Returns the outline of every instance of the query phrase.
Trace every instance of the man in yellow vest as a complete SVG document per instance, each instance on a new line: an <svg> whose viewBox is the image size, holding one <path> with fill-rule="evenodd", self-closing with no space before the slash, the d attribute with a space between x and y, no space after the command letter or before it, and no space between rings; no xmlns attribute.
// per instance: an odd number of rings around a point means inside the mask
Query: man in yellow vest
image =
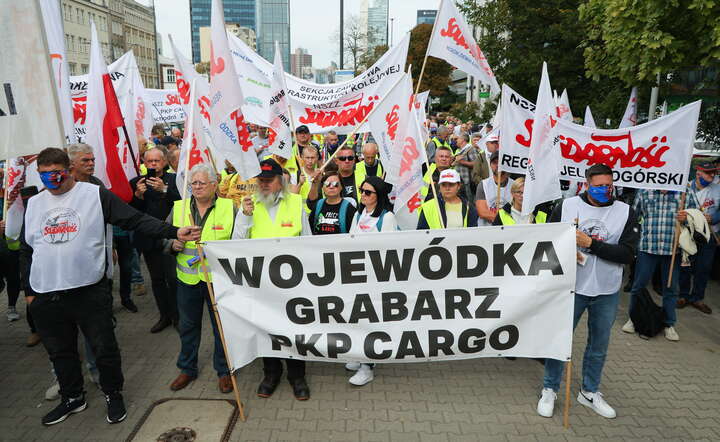
<svg viewBox="0 0 720 442"><path fill-rule="evenodd" d="M437 149L435 156L435 160L428 169L424 171L423 181L425 182L426 186L422 188L420 192L424 199L433 198L433 193L430 187L431 183L435 183L436 187L440 176L441 172L445 170L450 169L453 161L452 150L448 147L442 146ZM424 165L422 169L426 169Z"/></svg>
<svg viewBox="0 0 720 442"><path fill-rule="evenodd" d="M232 239L248 239L304 236L312 234L305 211L302 196L288 192L282 180L283 171L279 164L270 158L260 163L261 172L258 176L258 191L253 197L245 196L242 205L242 212L238 213ZM281 358L263 358L264 378L258 388L257 396L267 398L273 394L279 383L283 372ZM294 396L299 400L307 400L310 396L310 391L305 378L305 361L293 359L285 359L288 373L287 378L293 389Z"/></svg>
<svg viewBox="0 0 720 442"><path fill-rule="evenodd" d="M357 190L357 200L360 201L360 187L367 176L377 176L382 178L384 172L381 163L377 158L378 154L378 146L374 143L367 143L362 147L363 160L355 165L354 175L355 179L355 186Z"/></svg>
<svg viewBox="0 0 720 442"><path fill-rule="evenodd" d="M448 138L450 133L449 129L445 126L440 126L437 130L436 135L430 138L426 145L427 155L429 161L433 161L437 150L441 147L445 147L449 149L452 155L453 151L448 141Z"/></svg>
<svg viewBox="0 0 720 442"><path fill-rule="evenodd" d="M214 340L213 364L218 376L218 388L223 393L230 393L233 389L229 370L208 290L208 286L210 275L203 272L196 243L192 241L168 240L165 249L171 249L176 255L177 295L177 307L179 316L178 331L181 341L181 347L176 366L182 371L171 384L170 389L174 391L183 389L198 376L198 354L202 331L203 304L207 305L213 330ZM174 226L179 227L194 225L202 227L201 241L218 240L230 240L233 231L235 212L232 199L216 198L217 176L210 166L203 164L198 164L191 169L189 179L192 192L191 198L175 201L170 217Z"/></svg>

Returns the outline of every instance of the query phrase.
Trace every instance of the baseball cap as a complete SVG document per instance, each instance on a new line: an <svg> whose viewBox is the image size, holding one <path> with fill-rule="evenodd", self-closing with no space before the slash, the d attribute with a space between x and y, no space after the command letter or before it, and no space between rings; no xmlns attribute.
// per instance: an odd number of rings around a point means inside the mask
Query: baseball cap
<svg viewBox="0 0 720 442"><path fill-rule="evenodd" d="M305 125L301 125L296 128L296 134L302 133L307 134L309 134L310 133L309 128Z"/></svg>
<svg viewBox="0 0 720 442"><path fill-rule="evenodd" d="M161 144L165 146L170 146L168 145L173 144L178 145L179 144L177 139L171 136L165 136L160 139L159 145L160 144Z"/></svg>
<svg viewBox="0 0 720 442"><path fill-rule="evenodd" d="M283 172L281 167L275 160L271 159L267 159L260 162L260 166L261 172L257 177L262 178L272 178L276 176L282 176Z"/></svg>
<svg viewBox="0 0 720 442"><path fill-rule="evenodd" d="M498 135L494 134L492 134L488 136L486 142L499 142L499 138Z"/></svg>
<svg viewBox="0 0 720 442"><path fill-rule="evenodd" d="M696 169L705 172L717 172L718 168L717 164L714 163L709 161L703 161L696 166Z"/></svg>
<svg viewBox="0 0 720 442"><path fill-rule="evenodd" d="M439 183L459 183L461 180L459 174L456 170L452 169L447 169L440 173Z"/></svg>

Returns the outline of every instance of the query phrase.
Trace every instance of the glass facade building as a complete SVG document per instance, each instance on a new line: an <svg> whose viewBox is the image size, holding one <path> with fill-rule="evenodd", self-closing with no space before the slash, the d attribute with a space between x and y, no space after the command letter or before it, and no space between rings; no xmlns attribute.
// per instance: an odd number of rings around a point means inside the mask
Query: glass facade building
<svg viewBox="0 0 720 442"><path fill-rule="evenodd" d="M388 37L389 0L373 0L368 8L367 17L367 23L368 45L370 47L381 45L388 45L389 42Z"/></svg>
<svg viewBox="0 0 720 442"><path fill-rule="evenodd" d="M211 0L190 0L190 18L192 50L192 60L194 64L200 62L200 27L206 26L210 26L211 8ZM224 12L226 23L234 23L254 30L259 35L257 26L256 15L256 0L223 0Z"/></svg>
<svg viewBox="0 0 720 442"><path fill-rule="evenodd" d="M434 24L435 19L437 14L437 10L417 10L417 25L424 24Z"/></svg>
<svg viewBox="0 0 720 442"><path fill-rule="evenodd" d="M257 52L264 58L272 63L274 60L275 42L276 40L279 44L282 55L284 68L286 72L291 72L290 57L290 23L289 0L257 0L256 8L257 26L256 32L257 36Z"/></svg>

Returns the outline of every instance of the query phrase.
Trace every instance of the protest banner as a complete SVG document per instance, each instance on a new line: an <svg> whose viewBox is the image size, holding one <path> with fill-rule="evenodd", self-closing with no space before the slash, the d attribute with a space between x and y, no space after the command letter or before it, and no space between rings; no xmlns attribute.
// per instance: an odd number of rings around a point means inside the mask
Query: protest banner
<svg viewBox="0 0 720 442"><path fill-rule="evenodd" d="M539 357L570 360L576 264L575 230L570 223L424 231L207 242L203 246L212 274L214 291L227 343L231 371L246 365L259 356L335 362L421 362L504 356Z"/></svg>
<svg viewBox="0 0 720 442"><path fill-rule="evenodd" d="M500 153L499 158L499 166L500 170L511 173L525 174L527 159L531 138L535 108L535 104L513 90L507 85L503 83L501 101L501 119L502 123L499 136Z"/></svg>
<svg viewBox="0 0 720 442"><path fill-rule="evenodd" d="M154 124L173 124L182 123L186 120L186 115L181 105L179 96L177 90L171 89L145 89L145 102L151 113Z"/></svg>
<svg viewBox="0 0 720 442"><path fill-rule="evenodd" d="M56 90L41 13L37 1L20 2L11 0L0 0L0 27L3 31L3 36L0 40L0 52L2 59L0 66L0 159L6 160L10 158L35 154L48 146L64 147L65 138ZM42 122L42 130L38 130L38 122Z"/></svg>
<svg viewBox="0 0 720 442"><path fill-rule="evenodd" d="M406 61L410 38L408 33L399 43L388 51L368 69L347 82L330 84L318 84L287 74L285 76L290 109L294 119L295 126L307 125L311 133L323 133L334 129L339 134L349 134L387 93L403 73ZM228 36L230 47L244 97L243 111L247 120L253 123L269 127L268 115L270 115L269 104L272 97L270 80L273 76L273 64L263 58L230 32ZM366 132L370 129L364 125L354 132Z"/></svg>

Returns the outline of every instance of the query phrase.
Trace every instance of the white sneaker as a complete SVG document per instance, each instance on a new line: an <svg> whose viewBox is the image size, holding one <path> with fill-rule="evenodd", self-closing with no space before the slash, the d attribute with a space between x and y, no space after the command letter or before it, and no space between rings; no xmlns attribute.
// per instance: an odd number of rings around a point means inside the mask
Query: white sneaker
<svg viewBox="0 0 720 442"><path fill-rule="evenodd" d="M616 412L604 399L601 392L592 393L586 392L581 390L577 398L579 403L591 409L600 415L606 418L611 419L616 417Z"/></svg>
<svg viewBox="0 0 720 442"><path fill-rule="evenodd" d="M355 371L359 370L362 364L358 362L350 362L345 364L345 369L349 371Z"/></svg>
<svg viewBox="0 0 720 442"><path fill-rule="evenodd" d="M11 322L16 321L20 319L20 316L16 309L16 307L8 307L6 314L7 318L8 321Z"/></svg>
<svg viewBox="0 0 720 442"><path fill-rule="evenodd" d="M537 412L540 416L549 418L553 416L554 408L554 404L557 397L557 393L550 388L543 388L537 407Z"/></svg>
<svg viewBox="0 0 720 442"><path fill-rule="evenodd" d="M366 364L361 364L359 368L355 374L349 379L349 383L356 386L362 386L370 382L374 379L374 374L373 369L370 365Z"/></svg>
<svg viewBox="0 0 720 442"><path fill-rule="evenodd" d="M45 399L49 401L53 401L58 399L59 397L59 383L56 382L50 387L46 390L45 395Z"/></svg>
<svg viewBox="0 0 720 442"><path fill-rule="evenodd" d="M669 326L671 327L666 327L664 330L665 338L671 341L679 341L679 336L673 326Z"/></svg>
<svg viewBox="0 0 720 442"><path fill-rule="evenodd" d="M623 332L633 334L635 333L635 330L634 325L631 319L627 319L629 320L623 325L622 330Z"/></svg>

